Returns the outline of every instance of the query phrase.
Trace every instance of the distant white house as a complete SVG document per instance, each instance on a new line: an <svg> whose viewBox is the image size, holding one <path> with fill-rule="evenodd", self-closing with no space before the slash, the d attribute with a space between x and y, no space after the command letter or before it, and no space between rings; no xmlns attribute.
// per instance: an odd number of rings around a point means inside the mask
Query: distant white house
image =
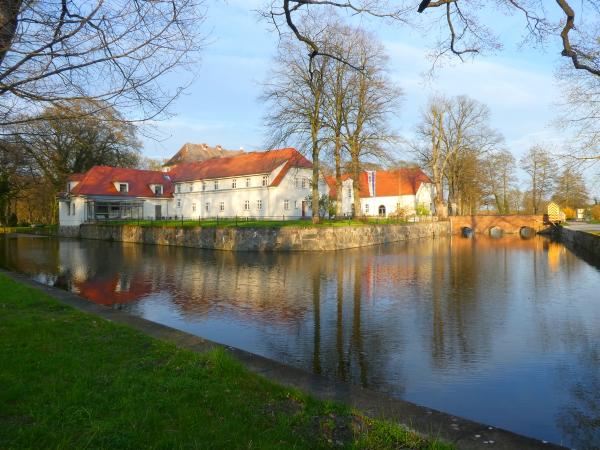
<svg viewBox="0 0 600 450"><path fill-rule="evenodd" d="M377 216L386 217L399 214L404 215L415 215L418 209L422 212L434 213L434 187L427 175L420 168L403 168L392 170L364 171L359 174L359 190L361 209L360 214L367 216ZM343 175L342 180L342 215L354 215L354 198L353 179L348 175ZM330 197L336 200L337 196L335 179L328 176L327 181L330 191Z"/></svg>
<svg viewBox="0 0 600 450"><path fill-rule="evenodd" d="M97 166L82 174L74 174L69 179L67 189L59 198L59 221L61 226L77 226L85 222L107 219L183 217L196 219L220 217L250 217L291 219L311 216L310 203L312 164L295 149L287 148L262 152L251 152L233 156L209 159L204 161L179 164L169 168L169 172L139 170Z"/></svg>

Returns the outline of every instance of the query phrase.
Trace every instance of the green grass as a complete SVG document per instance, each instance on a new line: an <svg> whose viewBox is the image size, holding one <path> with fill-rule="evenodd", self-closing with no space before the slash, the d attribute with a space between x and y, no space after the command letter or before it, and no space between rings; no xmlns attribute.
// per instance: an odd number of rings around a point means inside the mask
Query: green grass
<svg viewBox="0 0 600 450"><path fill-rule="evenodd" d="M242 228L274 228L295 226L298 227L325 227L362 226L374 224L406 224L407 222L402 220L387 218L383 219L375 218L370 218L363 220L354 219L342 220L323 220L318 224L314 224L309 220L247 220L243 218L236 219L228 219L178 220L146 220L110 221L100 222L97 224L113 226L136 225L143 227L182 227L186 228L201 227L210 227L229 228L233 227Z"/></svg>
<svg viewBox="0 0 600 450"><path fill-rule="evenodd" d="M0 234L9 233L20 233L40 235L54 235L57 233L58 225L44 225L42 226L37 226L33 227L29 226L9 227L0 226Z"/></svg>
<svg viewBox="0 0 600 450"><path fill-rule="evenodd" d="M73 309L58 302L35 289L16 282L0 273L0 444L0 448L203 448L244 449L295 448L418 448L439 449L452 448L435 441L428 441L396 425L367 418L341 405L316 400L295 390L284 388L246 370L223 350L198 354L152 338L134 330Z"/></svg>

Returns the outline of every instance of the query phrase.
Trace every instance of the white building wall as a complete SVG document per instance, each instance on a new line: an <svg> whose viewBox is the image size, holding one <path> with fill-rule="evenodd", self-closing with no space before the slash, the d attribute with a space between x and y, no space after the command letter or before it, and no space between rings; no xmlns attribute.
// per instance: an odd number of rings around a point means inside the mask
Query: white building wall
<svg viewBox="0 0 600 450"><path fill-rule="evenodd" d="M434 209L432 200L433 198L433 185L429 183L422 183L415 195L390 196L382 197L373 197L361 198L361 214L369 216L379 216L379 208L381 205L385 206L386 216L397 213L399 207L403 209L404 214L410 215L414 215L416 212L417 205L423 205L433 213ZM352 215L352 207L354 200L353 183L352 179L348 179L342 182L342 214L347 215Z"/></svg>
<svg viewBox="0 0 600 450"><path fill-rule="evenodd" d="M422 183L416 195L416 201L417 205L423 205L429 210L431 214L435 214L435 206L433 202L435 191L434 185L430 183Z"/></svg>
<svg viewBox="0 0 600 450"><path fill-rule="evenodd" d="M174 215L173 208L173 200L169 198L143 198L143 218L148 219L156 219L156 205L161 205L161 217L168 217Z"/></svg>
<svg viewBox="0 0 600 450"><path fill-rule="evenodd" d="M292 168L288 172L277 186L269 188L269 206L268 215L273 217L290 218L298 219L302 217L302 203L305 202L304 216L309 218L312 214L308 199L312 192L311 183L312 169ZM287 201L287 207L285 207Z"/></svg>
<svg viewBox="0 0 600 450"><path fill-rule="evenodd" d="M224 178L218 179L218 189L215 189L215 179L201 181L178 183L181 187L176 187L171 209L172 215L183 216L187 218L242 217L274 217L297 218L302 217L302 201L306 201L311 192L310 183L311 169L291 168L277 186L268 187L284 166L281 165L268 175L266 181L267 186L263 186L263 175L256 175ZM311 212L307 202L305 209L306 217L310 216ZM288 200L288 210L285 209L285 200ZM236 188L231 186L235 178ZM246 210L246 201L250 206ZM249 188L246 181L249 180Z"/></svg>
<svg viewBox="0 0 600 450"><path fill-rule="evenodd" d="M78 226L85 222L85 200L80 197L73 197L68 200L59 200L59 224L63 226Z"/></svg>

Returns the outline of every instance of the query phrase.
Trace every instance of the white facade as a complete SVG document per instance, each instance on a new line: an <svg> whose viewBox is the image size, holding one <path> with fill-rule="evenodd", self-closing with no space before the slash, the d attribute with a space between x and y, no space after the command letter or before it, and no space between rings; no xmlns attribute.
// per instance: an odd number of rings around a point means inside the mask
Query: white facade
<svg viewBox="0 0 600 450"><path fill-rule="evenodd" d="M300 168L291 168L276 186L270 186L283 167L284 163L270 173L222 178L211 178L200 180L181 182L176 182L173 203L173 214L181 217L199 219L221 217L252 217L282 219L291 219L311 216L311 212L308 198L311 193L310 181L312 173L312 169Z"/></svg>
<svg viewBox="0 0 600 450"><path fill-rule="evenodd" d="M421 183L415 195L375 196L361 197L361 215L370 216L381 216L386 217L400 214L409 216L416 215L419 206L433 214L435 210L433 202L434 194L434 186L430 183ZM349 178L342 182L342 214L348 216L352 215L354 201L353 180Z"/></svg>
<svg viewBox="0 0 600 450"><path fill-rule="evenodd" d="M310 205L312 169L307 167L307 160L301 161L302 166L294 167L295 162L290 157L269 172L212 178L209 173L198 171L192 166L184 167L184 173L177 175L158 172L102 167L95 167L85 174L78 174L80 181L69 180L67 191L59 200L59 223L63 226L77 226L85 222L97 220L178 218L195 219L243 217L282 220L310 217L312 213ZM320 192L325 195L327 187L325 183L320 183ZM193 179L195 173L205 173L202 179Z"/></svg>

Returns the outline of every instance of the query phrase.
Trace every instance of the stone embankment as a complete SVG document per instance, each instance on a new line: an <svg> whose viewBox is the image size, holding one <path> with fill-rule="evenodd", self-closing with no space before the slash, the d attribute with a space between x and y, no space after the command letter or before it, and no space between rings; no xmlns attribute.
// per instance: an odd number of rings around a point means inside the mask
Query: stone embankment
<svg viewBox="0 0 600 450"><path fill-rule="evenodd" d="M173 227L143 227L131 225L114 226L102 225L82 225L78 227L60 227L59 236L112 241L176 246L233 251L327 251L369 246L394 242L450 235L450 222L443 222L419 223L404 225L377 225L324 227L298 227L294 226L257 228Z"/></svg>
<svg viewBox="0 0 600 450"><path fill-rule="evenodd" d="M595 257L600 258L600 235L594 234L591 232L580 230L572 229L568 227L560 227L559 229L560 237L564 243Z"/></svg>

